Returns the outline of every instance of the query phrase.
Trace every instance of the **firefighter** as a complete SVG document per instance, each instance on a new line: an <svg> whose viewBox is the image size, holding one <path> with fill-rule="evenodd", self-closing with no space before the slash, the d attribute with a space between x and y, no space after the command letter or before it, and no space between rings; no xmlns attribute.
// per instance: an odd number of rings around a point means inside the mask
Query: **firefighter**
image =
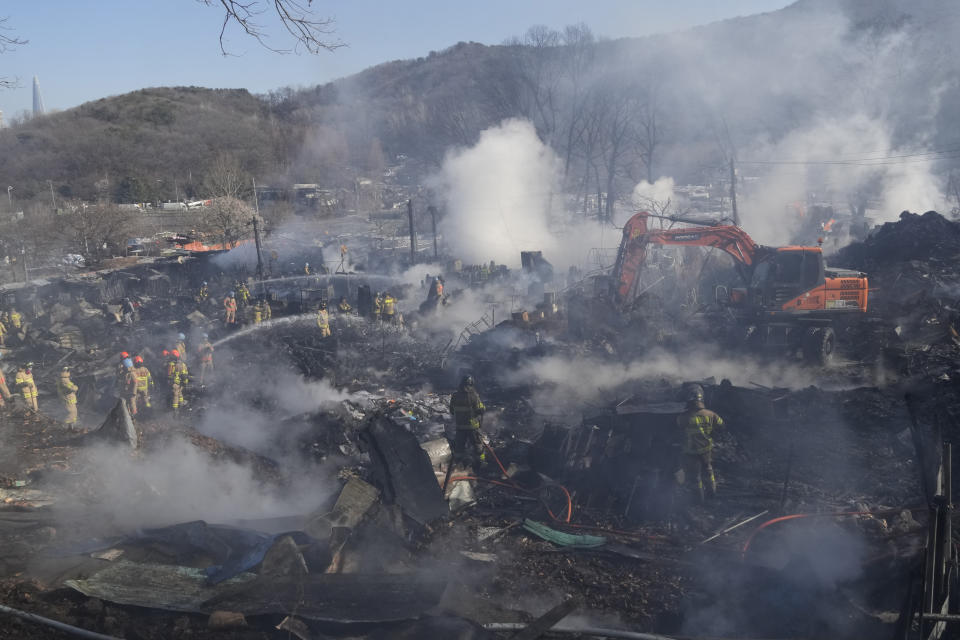
<svg viewBox="0 0 960 640"><path fill-rule="evenodd" d="M196 302L200 304L204 303L209 297L209 292L208 283L204 280L195 298Z"/></svg>
<svg viewBox="0 0 960 640"><path fill-rule="evenodd" d="M4 407L7 401L11 399L11 394L7 386L6 381L2 367L0 365L0 407ZM0 357L2 357L2 353L0 353Z"/></svg>
<svg viewBox="0 0 960 640"><path fill-rule="evenodd" d="M379 320L382 318L383 306L384 300L383 293L378 291L375 295L373 302L373 308L372 308L374 320Z"/></svg>
<svg viewBox="0 0 960 640"><path fill-rule="evenodd" d="M326 307L326 302L321 301L317 316L317 324L320 331L320 335L323 339L331 336L329 314Z"/></svg>
<svg viewBox="0 0 960 640"><path fill-rule="evenodd" d="M480 429L485 408L474 387L474 379L468 375L462 379L458 390L451 395L450 410L454 420L456 430L456 434L452 449L454 455L458 460L469 463L473 468L485 460L484 445Z"/></svg>
<svg viewBox="0 0 960 640"><path fill-rule="evenodd" d="M712 463L713 431L723 426L723 420L717 413L705 408L703 389L698 385L693 385L688 389L686 401L686 411L677 418L677 426L683 430L683 482L692 485L695 481L699 500L704 501L704 476L706 476L710 496L714 497L716 493L716 480Z"/></svg>
<svg viewBox="0 0 960 640"><path fill-rule="evenodd" d="M262 298L262 302L263 320L266 321L272 319L272 308L270 302L267 297Z"/></svg>
<svg viewBox="0 0 960 640"><path fill-rule="evenodd" d="M310 274L311 276L311 271L309 262L305 262L304 267L304 274L309 276Z"/></svg>
<svg viewBox="0 0 960 640"><path fill-rule="evenodd" d="M341 295L338 305L338 309L340 313L344 314L348 314L352 312L352 307L345 297Z"/></svg>
<svg viewBox="0 0 960 640"><path fill-rule="evenodd" d="M32 374L32 370L33 362L21 364L15 376L15 385L28 406L34 412L38 412L38 390Z"/></svg>
<svg viewBox="0 0 960 640"><path fill-rule="evenodd" d="M63 367L58 384L58 394L63 401L67 416L65 424L72 427L77 424L78 419L77 396L78 387L71 379L70 367Z"/></svg>
<svg viewBox="0 0 960 640"><path fill-rule="evenodd" d="M137 382L137 378L134 363L132 359L126 358L123 362L124 371L122 387L122 397L126 402L128 410L132 415L135 415L135 401Z"/></svg>
<svg viewBox="0 0 960 640"><path fill-rule="evenodd" d="M10 327L13 331L15 333L19 332L22 327L22 316L15 308L11 308L9 313Z"/></svg>
<svg viewBox="0 0 960 640"><path fill-rule="evenodd" d="M171 400L174 413L178 414L181 406L186 404L183 397L183 393L189 381L189 372L186 364L182 359L179 350L173 350L171 355L175 358L171 376L171 380L172 396Z"/></svg>
<svg viewBox="0 0 960 640"><path fill-rule="evenodd" d="M238 305L234 291L230 291L223 301L223 305L225 310L225 324L232 325L236 323L236 314Z"/></svg>
<svg viewBox="0 0 960 640"><path fill-rule="evenodd" d="M172 394L173 376L175 367L177 360L173 355L173 353L165 350L164 352L165 356L165 375L166 387L168 394L168 399Z"/></svg>
<svg viewBox="0 0 960 640"><path fill-rule="evenodd" d="M239 282L237 285L237 297L238 303L242 306L246 306L249 302L250 297L250 293L245 283Z"/></svg>
<svg viewBox="0 0 960 640"><path fill-rule="evenodd" d="M141 400L146 408L151 408L150 393L154 384L150 371L147 369L141 356L136 356L133 361L135 366L133 371L135 378L135 384L133 398L131 404L131 411L132 415L136 415L138 411L138 405Z"/></svg>
<svg viewBox="0 0 960 640"><path fill-rule="evenodd" d="M115 382L116 392L119 397L124 397L125 387L126 368L124 362L130 357L128 352L122 351L119 356L119 362L115 374Z"/></svg>
<svg viewBox="0 0 960 640"><path fill-rule="evenodd" d="M1 318L0 321L0 347L5 346L5 338L8 331L4 322Z"/></svg>
<svg viewBox="0 0 960 640"><path fill-rule="evenodd" d="M388 291L384 295L382 302L382 314L384 322L395 323L397 318L396 300Z"/></svg>
<svg viewBox="0 0 960 640"><path fill-rule="evenodd" d="M257 325L261 323L263 319L263 306L262 301L258 300L254 307L253 320L253 324Z"/></svg>
<svg viewBox="0 0 960 640"><path fill-rule="evenodd" d="M198 348L200 359L200 363L199 383L202 388L204 385L204 381L209 373L213 371L214 365L213 359L214 347L210 341L208 334L203 334L203 341Z"/></svg>
<svg viewBox="0 0 960 640"><path fill-rule="evenodd" d="M185 342L186 337L184 333L178 333L177 337L177 341L174 346L174 349L178 350L181 354L184 359L187 352Z"/></svg>

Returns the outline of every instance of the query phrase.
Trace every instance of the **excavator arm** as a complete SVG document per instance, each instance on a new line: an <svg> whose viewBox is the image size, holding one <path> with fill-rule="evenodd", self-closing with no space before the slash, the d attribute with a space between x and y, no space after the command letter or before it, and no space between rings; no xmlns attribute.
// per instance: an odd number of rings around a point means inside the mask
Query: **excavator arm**
<svg viewBox="0 0 960 640"><path fill-rule="evenodd" d="M635 290L640 272L646 257L646 246L651 243L665 245L714 247L722 250L734 258L737 264L748 269L754 265L761 249L746 232L736 226L728 225L701 227L691 227L663 230L650 230L647 223L650 213L641 212L634 215L624 226L623 235L613 273L615 290L614 296L618 305L623 306L631 301L637 294Z"/></svg>

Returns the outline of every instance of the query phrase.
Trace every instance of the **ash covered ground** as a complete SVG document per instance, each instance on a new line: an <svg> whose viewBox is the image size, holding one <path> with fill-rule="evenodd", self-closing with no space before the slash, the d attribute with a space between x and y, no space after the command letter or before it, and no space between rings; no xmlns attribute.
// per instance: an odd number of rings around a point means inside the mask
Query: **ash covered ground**
<svg viewBox="0 0 960 640"><path fill-rule="evenodd" d="M826 260L870 275L869 311L841 331L837 356L826 369L780 354L759 354L714 338L706 306L667 288L653 289L629 314L617 315L594 295L594 281L531 259L526 266L404 263L405 252L373 248L363 219L330 221L327 246L347 245L351 256L337 272L253 278L250 251L147 261L79 276L3 289L3 306L23 313L23 327L9 336L0 361L13 392L17 365L31 361L39 392L39 414L15 395L0 414L0 597L5 605L99 633L126 638L507 637L567 600L571 611L549 634L600 636L600 627L679 637L858 638L920 632L913 620L937 498L936 469L956 433L960 290L959 226L930 211L884 225ZM724 417L714 447L718 495L701 502L688 479L678 482L681 453L677 422L689 383L702 385L706 406ZM485 408L482 430L492 450L475 470L451 458L450 396L464 375L472 375ZM132 417L116 378L122 350L142 357L154 376L151 407ZM183 333L190 375L184 407L172 412L163 355ZM78 387L80 424L69 428L55 382L66 365ZM251 299L240 305L237 325L224 324L222 299L247 281ZM0 638L58 637L51 630L12 618ZM366 292L396 296L398 320L370 315ZM198 382L204 333L214 346L214 370ZM327 302L332 335L325 338L316 321L318 304ZM129 325L113 314L124 297L137 303ZM444 276L443 297L427 300L436 275ZM254 320L257 303L270 305L271 319ZM204 281L210 297L197 299Z"/></svg>

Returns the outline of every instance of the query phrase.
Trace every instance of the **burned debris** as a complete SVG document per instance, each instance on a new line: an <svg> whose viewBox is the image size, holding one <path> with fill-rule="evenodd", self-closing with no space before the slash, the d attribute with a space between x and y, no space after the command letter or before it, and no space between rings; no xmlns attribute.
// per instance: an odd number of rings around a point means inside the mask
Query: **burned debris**
<svg viewBox="0 0 960 640"><path fill-rule="evenodd" d="M9 608L115 637L558 637L926 637L949 621L956 582L950 508L960 337L957 324L960 233L955 224L932 212L905 215L826 259L870 276L869 304L852 323L834 326L843 343L832 362L787 357L710 330L710 319L730 311L729 301L710 294L737 269L690 254L659 252L630 309L618 308L606 280L555 269L541 252L523 252L519 270L496 264L408 264L389 272L298 273L257 279L245 271L250 262L227 253L127 264L117 269L3 289L0 297L9 327L0 360L7 380L0 434L0 595ZM357 257L377 250L361 244L352 219L336 243L354 242ZM16 369L28 362L36 389L37 409ZM15 623L22 637L44 637L27 619ZM77 423L72 423L68 394L76 393ZM59 383L67 366L76 391ZM146 379L150 402L136 393Z"/></svg>

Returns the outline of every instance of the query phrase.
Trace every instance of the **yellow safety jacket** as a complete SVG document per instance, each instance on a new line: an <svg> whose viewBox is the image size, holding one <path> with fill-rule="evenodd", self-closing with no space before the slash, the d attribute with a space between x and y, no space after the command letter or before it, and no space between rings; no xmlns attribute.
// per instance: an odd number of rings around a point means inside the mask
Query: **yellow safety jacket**
<svg viewBox="0 0 960 640"><path fill-rule="evenodd" d="M16 329L20 329L22 322L22 317L20 313L16 311L14 311L9 314L11 325Z"/></svg>
<svg viewBox="0 0 960 640"><path fill-rule="evenodd" d="M383 301L383 314L387 316L394 316L396 309L396 300L391 296L386 296Z"/></svg>
<svg viewBox="0 0 960 640"><path fill-rule="evenodd" d="M31 399L38 396L37 390L32 373L23 373L18 371L15 380L15 384L19 389L24 399Z"/></svg>
<svg viewBox="0 0 960 640"><path fill-rule="evenodd" d="M179 362L175 362L171 379L172 380L172 384L180 386L187 386L189 375L187 365L181 361Z"/></svg>
<svg viewBox="0 0 960 640"><path fill-rule="evenodd" d="M68 375L61 375L58 385L58 395L69 404L77 404L76 392L78 391L78 386L74 384Z"/></svg>
<svg viewBox="0 0 960 640"><path fill-rule="evenodd" d="M136 383L136 390L139 392L148 392L149 388L153 385L152 375L146 367L142 366L135 369Z"/></svg>
<svg viewBox="0 0 960 640"><path fill-rule="evenodd" d="M687 412L681 415L677 419L678 426L684 429L683 452L687 454L698 455L710 452L713 446L712 434L715 429L723 426L723 420L714 411L701 407Z"/></svg>
<svg viewBox="0 0 960 640"><path fill-rule="evenodd" d="M323 309L318 310L317 320L317 324L319 328L324 329L329 329L329 315L327 310Z"/></svg>

